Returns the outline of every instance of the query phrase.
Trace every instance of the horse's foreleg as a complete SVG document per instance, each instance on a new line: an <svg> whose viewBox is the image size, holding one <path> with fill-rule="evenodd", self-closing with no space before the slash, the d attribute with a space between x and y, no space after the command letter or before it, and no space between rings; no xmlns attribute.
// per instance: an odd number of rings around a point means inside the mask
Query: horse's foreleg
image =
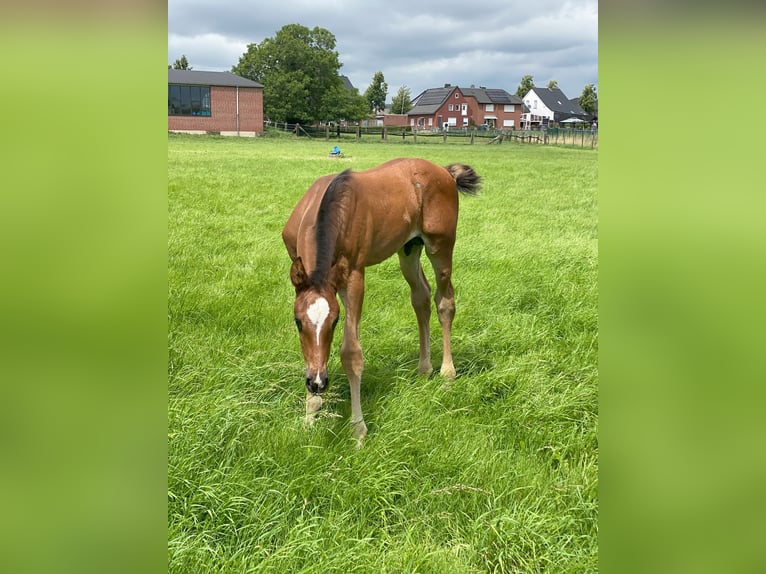
<svg viewBox="0 0 766 574"><path fill-rule="evenodd" d="M421 246L415 245L407 256L403 250L398 252L401 271L411 289L411 303L417 317L419 336L419 357L418 370L421 374L430 375L433 371L430 354L430 326L431 304L431 291L430 286L423 272L420 262Z"/></svg>
<svg viewBox="0 0 766 574"><path fill-rule="evenodd" d="M363 418L360 395L361 380L364 364L362 350L359 339L359 326L364 293L364 276L362 272L354 271L349 276L346 288L338 291L345 309L344 334L340 352L341 362L349 382L352 414L351 419L352 432L357 441L357 446L361 446L363 440L367 433L367 428Z"/></svg>

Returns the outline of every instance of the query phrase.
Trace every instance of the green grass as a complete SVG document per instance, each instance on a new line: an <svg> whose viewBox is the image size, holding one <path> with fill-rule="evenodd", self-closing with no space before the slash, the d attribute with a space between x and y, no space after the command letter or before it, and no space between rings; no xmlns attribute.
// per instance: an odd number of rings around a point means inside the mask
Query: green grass
<svg viewBox="0 0 766 574"><path fill-rule="evenodd" d="M524 144L485 145L344 143L345 159L326 158L331 145L322 140L244 139L169 135L169 367L168 556L170 572L374 573L597 572L597 500L597 151ZM359 171L398 156L420 156L442 165L457 161L469 164L486 179L480 198L462 197L454 266L457 312L453 330L453 351L458 377L448 388L438 376L417 376L417 329L406 286L395 258L368 270L361 336L365 359L361 404L370 433L358 451L349 429L349 391L338 357L342 320L329 366L331 384L322 416L310 431L302 427L305 394L303 362L292 318L293 291L288 274L290 262L281 241L281 229L295 203L316 177L350 167ZM441 359L440 328L432 313L433 362L437 372Z"/></svg>

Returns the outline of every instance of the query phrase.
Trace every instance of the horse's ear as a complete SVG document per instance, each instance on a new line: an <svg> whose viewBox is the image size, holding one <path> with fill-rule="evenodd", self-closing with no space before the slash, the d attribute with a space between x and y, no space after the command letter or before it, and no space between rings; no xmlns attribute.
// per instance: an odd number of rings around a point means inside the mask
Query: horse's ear
<svg viewBox="0 0 766 574"><path fill-rule="evenodd" d="M290 277L291 281L294 286L297 293L304 289L308 286L308 278L300 256L293 261L290 272Z"/></svg>

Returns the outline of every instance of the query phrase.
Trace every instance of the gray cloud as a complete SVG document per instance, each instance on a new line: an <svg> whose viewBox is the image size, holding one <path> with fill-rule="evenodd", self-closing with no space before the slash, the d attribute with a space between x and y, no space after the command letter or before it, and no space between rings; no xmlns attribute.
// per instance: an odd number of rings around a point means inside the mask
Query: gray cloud
<svg viewBox="0 0 766 574"><path fill-rule="evenodd" d="M554 79L569 97L578 97L587 83L597 84L597 35L598 21L596 0L537 0L530 2L515 0L479 0L475 2L422 0L416 3L399 0L373 3L356 0L285 0L274 2L244 3L240 0L168 0L168 64L185 54L193 68L203 70L228 70L237 63L249 43L259 43L289 23L326 28L335 35L343 72L363 94L376 71L382 71L389 86L389 100L400 86L407 85L414 96L425 89L449 83L462 86L479 85L515 91L523 75L532 74L537 86Z"/></svg>

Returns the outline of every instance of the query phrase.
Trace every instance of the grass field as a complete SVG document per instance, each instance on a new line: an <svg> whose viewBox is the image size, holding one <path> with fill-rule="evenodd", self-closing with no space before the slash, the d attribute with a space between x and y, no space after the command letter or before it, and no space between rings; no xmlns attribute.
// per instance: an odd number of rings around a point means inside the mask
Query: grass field
<svg viewBox="0 0 766 574"><path fill-rule="evenodd" d="M494 146L344 143L342 160L326 157L331 145L322 140L246 139L170 135L168 142L169 251L168 558L171 573L366 573L597 572L598 495L597 288L597 151L522 144ZM358 451L349 429L349 391L338 357L342 319L335 337L324 415L310 431L303 428L305 390L302 359L292 314L294 293L288 275L290 261L281 242L281 229L295 203L316 177L350 167L359 171L399 156L420 156L442 165L457 161L471 165L486 182L479 198L462 197L453 275L457 306L452 347L458 378L447 388L437 374L427 379L416 375L418 336L408 290L394 258L368 270L361 336L365 357L361 404L370 435ZM441 360L440 327L432 313L432 359L437 372Z"/></svg>

